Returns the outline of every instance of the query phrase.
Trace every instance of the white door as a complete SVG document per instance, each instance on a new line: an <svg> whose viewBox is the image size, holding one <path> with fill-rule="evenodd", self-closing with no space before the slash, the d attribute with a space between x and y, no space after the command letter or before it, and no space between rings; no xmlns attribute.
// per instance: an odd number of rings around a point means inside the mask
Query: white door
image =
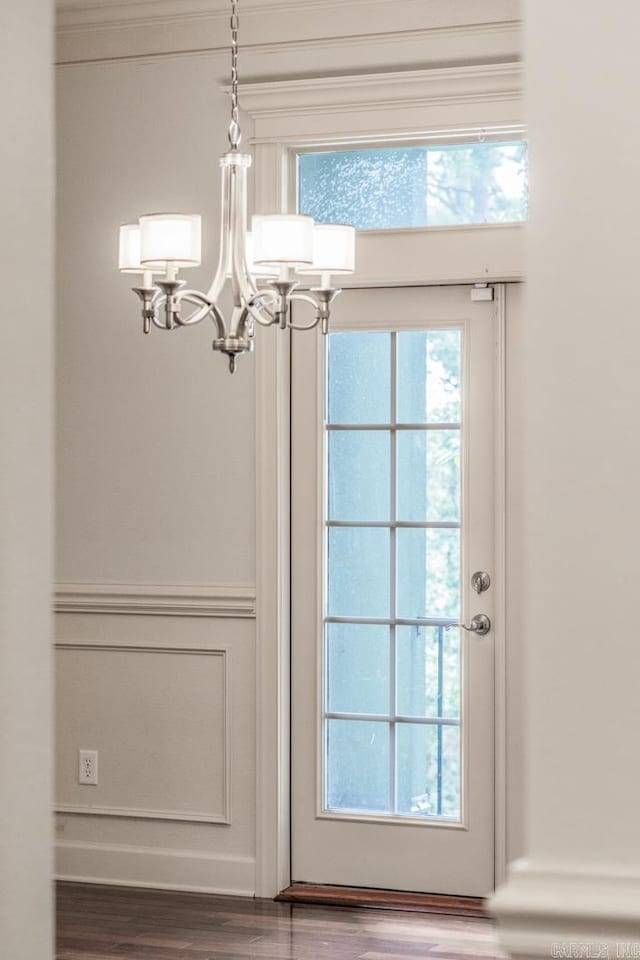
<svg viewBox="0 0 640 960"><path fill-rule="evenodd" d="M292 352L292 881L475 896L488 895L494 879L493 630L482 636L449 626L483 613L492 619L492 587L478 594L470 586L474 571L493 572L494 486L494 377L496 330L494 303L472 302L470 286L348 290L335 303L329 337L294 333Z"/></svg>

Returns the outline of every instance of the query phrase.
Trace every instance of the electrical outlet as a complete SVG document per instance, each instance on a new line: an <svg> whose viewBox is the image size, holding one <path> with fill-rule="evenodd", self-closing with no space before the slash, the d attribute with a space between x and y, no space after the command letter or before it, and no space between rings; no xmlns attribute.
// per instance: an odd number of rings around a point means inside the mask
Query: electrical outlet
<svg viewBox="0 0 640 960"><path fill-rule="evenodd" d="M78 782L85 785L98 785L98 752L93 750L85 750L81 749L79 752L79 759Z"/></svg>

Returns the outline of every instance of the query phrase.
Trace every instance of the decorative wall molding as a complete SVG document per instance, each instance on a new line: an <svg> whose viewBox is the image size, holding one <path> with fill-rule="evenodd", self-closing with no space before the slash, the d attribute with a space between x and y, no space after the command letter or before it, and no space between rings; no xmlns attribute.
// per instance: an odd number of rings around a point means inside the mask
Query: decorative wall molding
<svg viewBox="0 0 640 960"><path fill-rule="evenodd" d="M243 107L256 119L272 119L279 116L298 113L302 109L315 112L357 107L383 108L389 104L421 105L426 102L461 97L470 102L485 101L490 97L520 98L522 87L522 65L517 62L409 70L373 74L315 78L244 84L242 91Z"/></svg>
<svg viewBox="0 0 640 960"><path fill-rule="evenodd" d="M69 881L242 896L253 896L255 888L255 861L252 857L234 856L168 848L59 841L56 845L56 879Z"/></svg>
<svg viewBox="0 0 640 960"><path fill-rule="evenodd" d="M589 956L635 956L616 951L619 944L637 945L640 926L640 874L637 870L609 869L604 865L584 863L568 864L521 860L511 865L507 883L498 890L491 903L491 909L498 919L501 944L513 958L532 958L571 955L554 951L554 945L567 948L571 944L596 945L608 948L608 953L591 952Z"/></svg>
<svg viewBox="0 0 640 960"><path fill-rule="evenodd" d="M123 652L162 655L173 654L221 657L223 666L223 708L224 728L223 737L224 751L222 767L224 783L223 798L223 810L219 813L184 810L147 809L134 807L56 803L54 812L58 814L107 817L178 822L203 823L229 825L231 821L231 716L230 673L227 649L218 647L190 647L162 644L130 644L119 642L110 643L72 640L55 642L55 650L77 650L93 653Z"/></svg>
<svg viewBox="0 0 640 960"><path fill-rule="evenodd" d="M263 3L249 2L242 7L243 77L327 72L328 62L322 55L330 47L334 53L330 65L331 71L368 69L357 49L370 46L378 62L416 64L508 59L517 58L521 46L519 12L516 0L484 0L481 11L468 0L394 0L393 5L384 0L267 0ZM63 0L57 7L58 62L68 63L187 53L196 51L227 52L228 0ZM310 64L308 55L316 49L318 59ZM341 63L335 60L341 48L346 53Z"/></svg>
<svg viewBox="0 0 640 960"><path fill-rule="evenodd" d="M401 29L408 19L413 25L460 26L470 23L501 23L519 20L518 5L512 0L485 0L480 17L468 0L449 0L446 4L432 0L395 0L392 6L385 0L262 0L250 0L242 4L241 17L248 22L260 20L268 30L269 22L280 16L284 17L305 19L317 12L327 20L332 13L338 12L345 32L362 32L362 24L371 24L371 15L383 15L388 23ZM83 25L96 25L162 21L199 17L215 20L226 27L229 15L229 0L59 0L56 4L56 18L58 29L77 27ZM291 35L285 30L284 37Z"/></svg>
<svg viewBox="0 0 640 960"><path fill-rule="evenodd" d="M254 585L187 585L121 584L106 582L57 582L55 590L54 609L56 613L114 614L236 618L256 618L255 589Z"/></svg>
<svg viewBox="0 0 640 960"><path fill-rule="evenodd" d="M476 66L466 66L336 77L244 84L241 93L241 104L255 122L253 144L281 143L289 146L320 145L333 143L354 144L375 140L421 139L454 135L477 135L483 130L499 131L506 136L524 131L522 97L522 66L516 62Z"/></svg>
<svg viewBox="0 0 640 960"><path fill-rule="evenodd" d="M226 21L229 13L229 0L60 0L56 4L57 21L61 24L134 21L142 19L148 20L171 16L175 17L201 15L213 16ZM355 7L371 4L371 0L266 0L262 2L250 1L242 4L241 13L243 17L261 16L266 18L281 13L303 10Z"/></svg>

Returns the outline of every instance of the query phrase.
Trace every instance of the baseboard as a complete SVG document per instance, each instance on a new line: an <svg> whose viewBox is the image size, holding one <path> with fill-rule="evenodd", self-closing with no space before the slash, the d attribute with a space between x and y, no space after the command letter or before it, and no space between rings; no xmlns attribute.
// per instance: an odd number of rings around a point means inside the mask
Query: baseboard
<svg viewBox="0 0 640 960"><path fill-rule="evenodd" d="M239 896L253 896L255 889L255 862L254 858L203 853L192 851L94 843L61 842L56 844L56 879L63 881L132 887Z"/></svg>
<svg viewBox="0 0 640 960"><path fill-rule="evenodd" d="M640 872L636 869L609 869L595 864L551 864L522 860L511 865L507 882L499 889L488 906L497 919L501 945L516 960L531 960L543 957L636 957L640 955Z"/></svg>
<svg viewBox="0 0 640 960"><path fill-rule="evenodd" d="M294 883L278 895L275 899L282 902L369 908L388 910L414 912L461 917L486 918L485 900L473 898L402 892L396 891L303 883Z"/></svg>

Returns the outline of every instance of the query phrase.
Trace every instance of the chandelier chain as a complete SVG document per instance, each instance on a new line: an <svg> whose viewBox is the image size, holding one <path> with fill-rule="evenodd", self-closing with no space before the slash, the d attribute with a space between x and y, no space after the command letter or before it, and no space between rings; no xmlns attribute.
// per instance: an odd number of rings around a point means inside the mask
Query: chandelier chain
<svg viewBox="0 0 640 960"><path fill-rule="evenodd" d="M239 120L238 89L238 41L239 27L238 0L231 0L231 18L230 22L231 36L231 120L229 128L229 141L233 151L239 147L241 140L241 132Z"/></svg>

